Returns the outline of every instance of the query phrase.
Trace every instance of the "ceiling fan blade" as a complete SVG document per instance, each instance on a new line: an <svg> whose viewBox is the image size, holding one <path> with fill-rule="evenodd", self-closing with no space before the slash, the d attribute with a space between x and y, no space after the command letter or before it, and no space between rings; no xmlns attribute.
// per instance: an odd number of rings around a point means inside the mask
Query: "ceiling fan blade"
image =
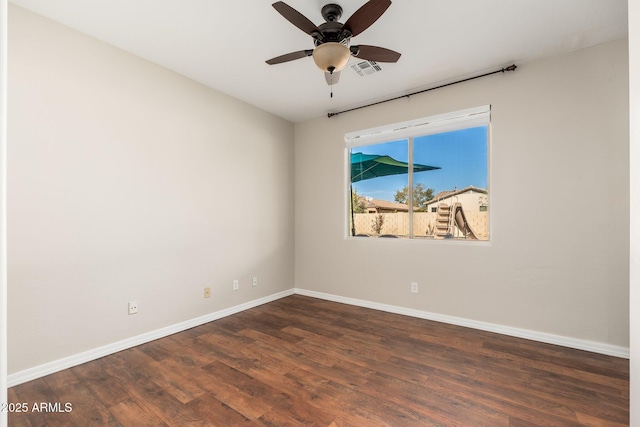
<svg viewBox="0 0 640 427"><path fill-rule="evenodd" d="M395 63L400 59L401 54L392 50L376 46L364 45L360 45L356 46L351 46L350 48L353 56L357 58L379 62Z"/></svg>
<svg viewBox="0 0 640 427"><path fill-rule="evenodd" d="M299 12L290 6L280 0L279 2L273 3L272 6L286 19L294 25L306 33L310 35L319 34L321 33L317 26L307 18Z"/></svg>
<svg viewBox="0 0 640 427"><path fill-rule="evenodd" d="M325 71L325 78L328 85L330 85L337 84L340 78L340 71L335 71L331 74Z"/></svg>
<svg viewBox="0 0 640 427"><path fill-rule="evenodd" d="M391 0L370 0L359 8L344 24L343 29L350 32L352 37L361 33L372 25L376 21L378 20L391 4Z"/></svg>
<svg viewBox="0 0 640 427"><path fill-rule="evenodd" d="M293 52L276 57L275 57L264 62L268 63L266 64L273 65L278 64L310 56L314 53L312 49L307 49L309 50L304 50Z"/></svg>

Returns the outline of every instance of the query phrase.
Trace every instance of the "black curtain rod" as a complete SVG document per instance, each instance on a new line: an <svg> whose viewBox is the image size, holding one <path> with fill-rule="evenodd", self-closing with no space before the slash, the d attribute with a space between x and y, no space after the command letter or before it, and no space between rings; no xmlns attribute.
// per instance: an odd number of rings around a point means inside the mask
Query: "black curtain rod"
<svg viewBox="0 0 640 427"><path fill-rule="evenodd" d="M353 108L338 112L328 113L328 118L330 118L340 114L357 110L396 100L403 98L407 98L411 96L434 90L480 78L483 77L499 73L503 73L507 71L514 71L517 67L514 63L513 65L497 70L480 75L456 81L438 86L422 90L408 94L400 96Z"/></svg>

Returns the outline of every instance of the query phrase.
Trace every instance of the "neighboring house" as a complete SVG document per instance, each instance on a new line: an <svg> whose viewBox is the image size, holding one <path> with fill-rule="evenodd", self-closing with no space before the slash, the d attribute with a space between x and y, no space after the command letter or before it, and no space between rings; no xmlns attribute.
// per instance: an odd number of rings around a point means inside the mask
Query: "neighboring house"
<svg viewBox="0 0 640 427"><path fill-rule="evenodd" d="M408 205L406 204L399 203L376 199L365 197L361 197L361 199L364 203L364 213L389 213L404 212L408 212Z"/></svg>
<svg viewBox="0 0 640 427"><path fill-rule="evenodd" d="M442 191L435 195L434 198L429 201L425 204L425 211L430 212L436 212L438 203L445 203L450 205L456 203L461 203L464 211L469 212L481 212L487 210L488 204L487 190L473 186L469 186L461 190L453 189L455 190Z"/></svg>

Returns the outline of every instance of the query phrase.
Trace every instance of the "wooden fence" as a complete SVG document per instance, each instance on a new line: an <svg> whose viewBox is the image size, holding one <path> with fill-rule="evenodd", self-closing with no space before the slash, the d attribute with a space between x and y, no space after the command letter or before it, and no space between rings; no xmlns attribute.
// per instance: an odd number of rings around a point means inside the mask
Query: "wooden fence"
<svg viewBox="0 0 640 427"><path fill-rule="evenodd" d="M370 213L354 214L354 221L357 234L377 235L374 229L374 224L378 215L382 215L383 219L383 225L380 231L380 235L387 234L401 236L408 236L409 232L409 217L407 212L401 212L397 213L386 213L380 214ZM436 212L414 212L414 236L419 237L425 237L429 236L429 230L431 227L435 228L436 216ZM489 233L488 212L469 212L465 211L466 218L471 227L476 233L481 240L486 240Z"/></svg>

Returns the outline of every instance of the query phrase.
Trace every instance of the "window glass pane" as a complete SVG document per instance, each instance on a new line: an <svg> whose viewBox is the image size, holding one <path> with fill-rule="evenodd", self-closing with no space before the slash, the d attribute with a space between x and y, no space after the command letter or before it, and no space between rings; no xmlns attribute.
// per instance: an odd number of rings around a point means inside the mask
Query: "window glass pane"
<svg viewBox="0 0 640 427"><path fill-rule="evenodd" d="M375 144L350 149L351 192L352 215L349 220L351 225L350 230L352 235L386 237L408 236L409 230L408 206L406 200L396 199L396 193L408 186L408 139L385 143Z"/></svg>
<svg viewBox="0 0 640 427"><path fill-rule="evenodd" d="M413 177L415 210L413 221L414 237L419 238L427 238L442 239L446 238L488 240L489 236L488 211L488 126L481 126L472 128L413 138L414 163L435 166L439 169L415 173Z"/></svg>

